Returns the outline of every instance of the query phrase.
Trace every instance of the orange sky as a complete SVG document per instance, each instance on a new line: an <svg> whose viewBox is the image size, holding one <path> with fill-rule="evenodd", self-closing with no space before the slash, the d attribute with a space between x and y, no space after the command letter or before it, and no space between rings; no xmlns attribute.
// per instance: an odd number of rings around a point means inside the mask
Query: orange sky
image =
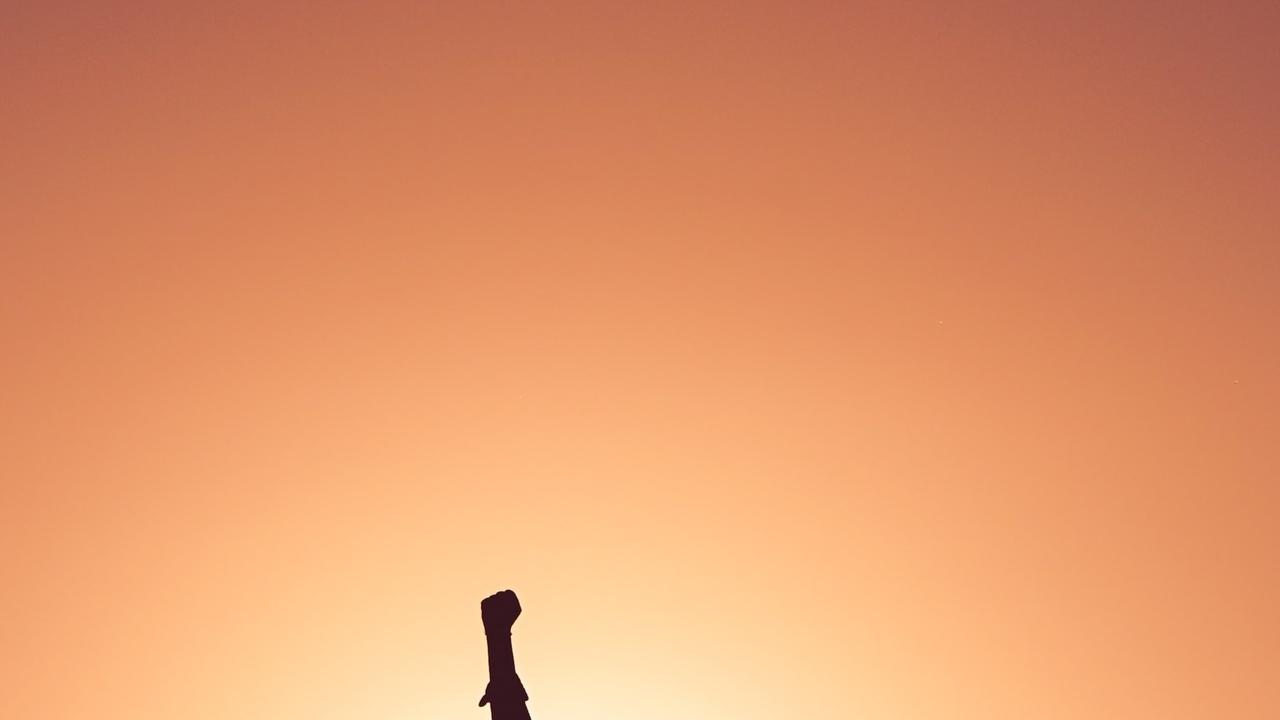
<svg viewBox="0 0 1280 720"><path fill-rule="evenodd" d="M486 678L478 600L499 588L516 588L527 609L516 630L516 655L537 720L591 720L622 698L615 720L826 717L895 720L1275 718L1280 715L1280 236L1280 6L1273 3L889 3L87 2L5 2L0 27L0 714L15 720L383 720L488 718L476 705Z"/></svg>

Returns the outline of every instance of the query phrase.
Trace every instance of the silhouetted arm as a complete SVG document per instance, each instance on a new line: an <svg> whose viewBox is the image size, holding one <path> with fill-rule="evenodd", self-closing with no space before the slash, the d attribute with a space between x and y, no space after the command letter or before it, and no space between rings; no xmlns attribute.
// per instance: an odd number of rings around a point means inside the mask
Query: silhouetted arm
<svg viewBox="0 0 1280 720"><path fill-rule="evenodd" d="M489 703L492 720L531 720L526 704L528 697L516 672L511 637L511 626L522 611L517 598L511 590L505 590L482 600L481 606L488 651L489 683L480 702L481 707Z"/></svg>

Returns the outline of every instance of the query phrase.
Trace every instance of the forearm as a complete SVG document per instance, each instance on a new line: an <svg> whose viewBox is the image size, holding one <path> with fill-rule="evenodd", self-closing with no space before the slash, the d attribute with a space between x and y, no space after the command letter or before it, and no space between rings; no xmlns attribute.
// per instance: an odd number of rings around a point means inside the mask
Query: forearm
<svg viewBox="0 0 1280 720"><path fill-rule="evenodd" d="M506 682L516 677L512 640L511 634L506 633L497 633L490 635L486 635L488 650L488 662L490 682Z"/></svg>
<svg viewBox="0 0 1280 720"><path fill-rule="evenodd" d="M513 648L511 635L506 633L494 633L486 636L488 651L489 683L486 689L486 697L490 706L492 720L531 720L526 706L527 696L515 668Z"/></svg>

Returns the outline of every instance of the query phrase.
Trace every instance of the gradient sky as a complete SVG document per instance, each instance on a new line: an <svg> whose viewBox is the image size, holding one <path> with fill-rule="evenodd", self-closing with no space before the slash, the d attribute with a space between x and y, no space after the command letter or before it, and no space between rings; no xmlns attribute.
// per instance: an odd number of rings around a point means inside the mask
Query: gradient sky
<svg viewBox="0 0 1280 720"><path fill-rule="evenodd" d="M8 0L0 8L0 714L10 720L481 720L485 666L478 600L508 586L523 597L515 650L537 720L590 720L620 701L614 720L856 718L868 720L1275 719L1280 711L1280 4L1273 2L640 2L83 2Z"/></svg>

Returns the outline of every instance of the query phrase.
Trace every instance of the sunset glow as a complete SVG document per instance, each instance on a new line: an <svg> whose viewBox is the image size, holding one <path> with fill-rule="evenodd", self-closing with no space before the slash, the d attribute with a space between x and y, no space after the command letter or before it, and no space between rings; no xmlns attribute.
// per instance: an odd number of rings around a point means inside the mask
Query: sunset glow
<svg viewBox="0 0 1280 720"><path fill-rule="evenodd" d="M516 588L524 605L514 647L535 720L595 720L607 704L626 704L608 720L995 720L1276 720L1280 709L1280 3L633 2L47 2L5 2L0 17L0 718L12 720L488 720L479 599L500 588Z"/></svg>

